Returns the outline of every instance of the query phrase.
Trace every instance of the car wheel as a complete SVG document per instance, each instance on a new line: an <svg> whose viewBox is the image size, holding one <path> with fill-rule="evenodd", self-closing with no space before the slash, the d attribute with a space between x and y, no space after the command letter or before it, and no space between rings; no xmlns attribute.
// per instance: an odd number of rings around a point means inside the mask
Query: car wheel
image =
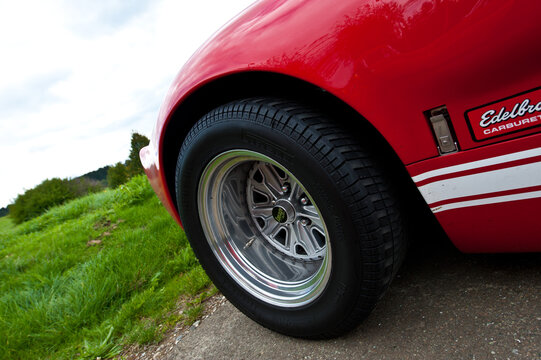
<svg viewBox="0 0 541 360"><path fill-rule="evenodd" d="M351 329L368 315L389 284L403 257L404 242L401 229L401 217L379 162L350 135L327 116L298 104L276 99L247 99L221 106L202 117L189 132L183 143L178 157L175 182L178 208L187 236L200 262L215 285L238 309L262 325L288 335L307 338L326 338L336 336Z"/></svg>

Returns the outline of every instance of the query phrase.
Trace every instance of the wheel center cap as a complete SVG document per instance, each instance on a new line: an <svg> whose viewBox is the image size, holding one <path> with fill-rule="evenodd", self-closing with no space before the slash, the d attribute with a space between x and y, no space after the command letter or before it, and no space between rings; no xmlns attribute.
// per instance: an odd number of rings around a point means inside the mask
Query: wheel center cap
<svg viewBox="0 0 541 360"><path fill-rule="evenodd" d="M272 213L273 216L276 221L280 223L285 223L287 220L287 215L286 210L281 207L277 206L273 208Z"/></svg>
<svg viewBox="0 0 541 360"><path fill-rule="evenodd" d="M294 208L290 202L286 200L278 200L275 206L272 211L272 215L275 220L280 223L292 222L295 217L295 212Z"/></svg>

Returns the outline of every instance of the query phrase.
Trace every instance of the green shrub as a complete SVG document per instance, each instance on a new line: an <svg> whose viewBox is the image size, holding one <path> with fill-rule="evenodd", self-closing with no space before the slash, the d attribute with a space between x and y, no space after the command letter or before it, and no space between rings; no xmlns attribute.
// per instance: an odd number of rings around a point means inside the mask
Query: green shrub
<svg viewBox="0 0 541 360"><path fill-rule="evenodd" d="M56 205L62 204L67 200L75 198L76 194L71 187L67 179L52 178L44 181L33 189L28 190L23 194L18 196L13 204L9 208L11 217L15 223L19 224L43 213L48 209Z"/></svg>
<svg viewBox="0 0 541 360"><path fill-rule="evenodd" d="M126 167L123 163L119 162L116 165L112 166L108 169L107 176L107 180L109 187L114 189L123 184L128 180L128 173Z"/></svg>
<svg viewBox="0 0 541 360"><path fill-rule="evenodd" d="M9 206L10 215L14 222L18 224L36 217L42 214L52 207L62 204L69 200L85 196L88 194L95 193L105 189L105 185L99 181L82 177L70 180L55 178L44 181L33 189L28 190L23 194L18 196L13 204Z"/></svg>
<svg viewBox="0 0 541 360"><path fill-rule="evenodd" d="M102 182L94 179L83 177L79 177L69 181L68 183L71 190L75 195L75 197L80 197L84 196L88 194L95 193L105 189L105 184Z"/></svg>

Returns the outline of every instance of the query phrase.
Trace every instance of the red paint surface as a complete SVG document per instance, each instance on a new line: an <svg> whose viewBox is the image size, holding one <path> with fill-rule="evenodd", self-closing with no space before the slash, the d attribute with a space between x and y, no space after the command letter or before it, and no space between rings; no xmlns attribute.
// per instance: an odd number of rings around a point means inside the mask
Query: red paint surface
<svg viewBox="0 0 541 360"><path fill-rule="evenodd" d="M460 251L473 253L480 252L526 252L541 251L541 239L539 233L539 199L519 201L451 210L436 214L437 218L444 228L447 234ZM502 228L511 230L509 231L501 231Z"/></svg>
<svg viewBox="0 0 541 360"><path fill-rule="evenodd" d="M141 149L139 154L146 174L152 187L166 209L182 227L182 223L169 193L163 172L160 170L159 163L157 160L157 154L152 152L153 149L152 144Z"/></svg>
<svg viewBox="0 0 541 360"><path fill-rule="evenodd" d="M151 140L153 148L161 149L164 132L172 113L193 91L218 78L229 74L256 70L283 74L307 81L333 94L348 104L374 125L386 139L412 174L422 169L426 171L479 156L474 148L491 153L505 153L517 148L540 143L540 136L526 136L539 132L539 127L478 142L473 139L464 115L467 110L541 86L541 49L539 45L541 2L512 0L341 0L286 1L266 0L255 4L204 44L182 69L173 83L159 114L156 129ZM443 105L447 106L461 151L452 155L439 157L431 130L422 112ZM147 171L154 187L167 209L178 219L169 191L165 186L162 158L149 153ZM464 233L459 220L449 223L446 219L453 216L450 212L439 218L453 241ZM456 210L457 218L464 215ZM509 140L519 136L521 140Z"/></svg>

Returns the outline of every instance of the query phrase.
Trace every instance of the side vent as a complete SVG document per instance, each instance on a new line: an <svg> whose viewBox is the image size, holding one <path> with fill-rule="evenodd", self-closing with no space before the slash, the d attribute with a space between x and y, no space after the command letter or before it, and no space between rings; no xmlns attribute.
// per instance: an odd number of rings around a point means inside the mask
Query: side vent
<svg viewBox="0 0 541 360"><path fill-rule="evenodd" d="M453 134L451 122L446 106L442 106L437 108L429 110L425 114L429 120L433 130L437 144L438 150L441 155L457 152L458 150L458 145Z"/></svg>

